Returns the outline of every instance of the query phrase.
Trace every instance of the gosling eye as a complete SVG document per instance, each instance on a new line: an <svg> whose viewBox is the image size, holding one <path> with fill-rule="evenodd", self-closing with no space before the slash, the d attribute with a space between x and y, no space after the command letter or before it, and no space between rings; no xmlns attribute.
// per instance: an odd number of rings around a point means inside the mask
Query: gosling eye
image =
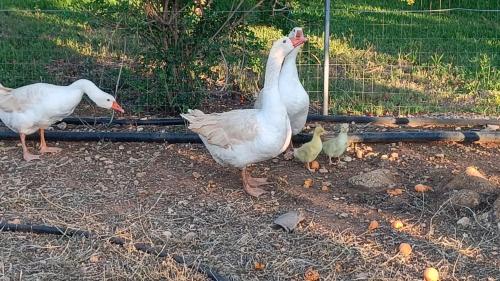
<svg viewBox="0 0 500 281"><path fill-rule="evenodd" d="M283 43L286 43L286 40L283 40Z"/></svg>
<svg viewBox="0 0 500 281"><path fill-rule="evenodd" d="M108 103L110 100L111 99L107 99Z"/></svg>

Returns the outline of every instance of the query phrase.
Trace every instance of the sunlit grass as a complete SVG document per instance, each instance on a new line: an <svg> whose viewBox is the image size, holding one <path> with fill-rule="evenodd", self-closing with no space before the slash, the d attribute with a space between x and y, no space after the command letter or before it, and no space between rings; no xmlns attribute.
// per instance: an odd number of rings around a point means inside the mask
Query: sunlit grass
<svg viewBox="0 0 500 281"><path fill-rule="evenodd" d="M330 51L330 104L332 113L375 114L409 114L440 111L470 111L488 114L498 114L500 107L500 40L498 36L500 13L475 13L459 11L446 13L402 13L397 11L430 8L458 7L452 3L443 3L438 7L427 7L423 0L410 5L404 1L360 1L334 1L332 8ZM39 11L0 12L0 79L4 84L15 86L38 81L65 83L70 78L63 73L75 71L68 68L81 65L75 75L104 81L106 87L112 88L117 77L119 67L123 62L125 69L124 78L128 88L153 93L158 90L150 82L155 76L154 62L145 61L144 57L155 53L127 23L82 11L77 1L4 1L0 4L0 8L22 10L27 9ZM261 56L243 57L229 66L229 74L248 73L240 77L239 90L252 95L262 83L263 69L269 46L273 40L288 33L294 25L302 25L309 39L299 59L300 78L313 101L321 102L323 46L322 21L322 2L305 5L299 1L294 3L295 8L286 27L274 25L272 18L269 24L260 22L251 26L251 30L266 47L257 52ZM228 74L221 55L221 63L210 68L215 81L206 78L207 87L222 86ZM461 1L462 7L499 8L496 2L478 3L471 1ZM253 69L242 69L241 62L253 60ZM66 12L46 13L43 9L61 9ZM60 60L73 63L58 70ZM129 97L132 101L137 93L130 89ZM222 50L222 55L227 54L233 50Z"/></svg>

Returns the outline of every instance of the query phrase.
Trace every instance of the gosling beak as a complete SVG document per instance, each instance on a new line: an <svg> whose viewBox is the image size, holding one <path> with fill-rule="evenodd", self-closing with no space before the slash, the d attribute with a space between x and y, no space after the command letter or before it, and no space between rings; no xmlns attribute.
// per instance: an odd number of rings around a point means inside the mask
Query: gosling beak
<svg viewBox="0 0 500 281"><path fill-rule="evenodd" d="M291 38L292 44L294 47L294 48L301 45L307 41L308 40L304 35L302 31L303 30L298 30L295 37L293 38Z"/></svg>
<svg viewBox="0 0 500 281"><path fill-rule="evenodd" d="M124 109L115 101L112 104L111 109L112 109L118 112L125 113Z"/></svg>

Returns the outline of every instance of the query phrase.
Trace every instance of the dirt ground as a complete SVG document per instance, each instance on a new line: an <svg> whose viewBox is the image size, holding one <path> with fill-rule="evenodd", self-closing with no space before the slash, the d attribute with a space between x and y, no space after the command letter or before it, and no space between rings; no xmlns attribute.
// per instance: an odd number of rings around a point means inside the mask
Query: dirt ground
<svg viewBox="0 0 500 281"><path fill-rule="evenodd" d="M331 166L325 156L320 156L319 162L329 172L311 174L298 162L284 160L282 156L253 166L253 175L267 175L274 184L268 187L269 193L258 199L252 198L242 191L239 170L216 165L203 145L193 144L112 143L48 143L65 149L60 154L44 156L42 161L28 163L21 160L21 151L17 141L0 141L0 218L19 223L43 224L83 229L102 235L118 235L132 242L148 242L171 253L211 267L230 280L314 280L304 275L316 270L322 280L421 280L424 269L430 265L439 270L443 280L500 280L500 236L495 224L485 225L475 218L492 208L488 204L469 210L453 209L446 201L443 186L468 166L475 166L495 185L500 186L500 148L495 145L440 143L411 144L407 143L370 145L374 155L358 159L352 148L347 154L353 161ZM159 258L136 250L111 244L105 240L22 233L0 232L0 280L208 280L201 274L177 264L170 258ZM383 190L359 189L348 184L349 177L379 168L390 169L404 193L398 196L390 196ZM271 227L275 217L292 210L302 210L306 218L293 233ZM414 250L409 258L398 256L398 245L403 242L411 244ZM421 194L414 192L414 186L420 183L431 185L435 191ZM373 231L366 231L370 220L378 220L381 227ZM405 224L399 231L391 228L391 222L397 218ZM472 221L468 226L457 225L457 221L466 215ZM306 178L315 180L312 188L302 187ZM326 191L321 188L327 182L331 184ZM398 157L385 158L396 152ZM365 151L369 150L366 145L360 145ZM494 194L487 202L496 200Z"/></svg>

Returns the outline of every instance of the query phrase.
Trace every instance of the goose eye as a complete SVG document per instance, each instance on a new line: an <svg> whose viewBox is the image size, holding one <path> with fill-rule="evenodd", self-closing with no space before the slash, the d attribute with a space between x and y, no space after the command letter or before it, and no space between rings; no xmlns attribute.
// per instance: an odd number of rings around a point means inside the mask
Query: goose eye
<svg viewBox="0 0 500 281"><path fill-rule="evenodd" d="M283 40L283 43L286 43L286 40Z"/></svg>
<svg viewBox="0 0 500 281"><path fill-rule="evenodd" d="M111 99L107 99L108 103L110 100Z"/></svg>

